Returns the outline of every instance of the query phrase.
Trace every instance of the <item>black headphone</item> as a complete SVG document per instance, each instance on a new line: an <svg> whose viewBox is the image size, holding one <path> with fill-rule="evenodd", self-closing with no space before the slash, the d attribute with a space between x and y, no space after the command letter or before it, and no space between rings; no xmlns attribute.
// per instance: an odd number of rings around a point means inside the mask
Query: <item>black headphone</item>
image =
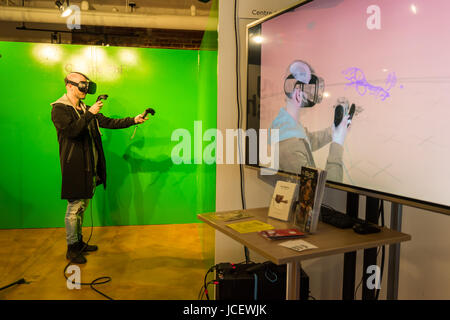
<svg viewBox="0 0 450 320"><path fill-rule="evenodd" d="M87 76L82 73L78 72L72 72L70 73L75 73L81 75L86 78L87 81L81 81L77 83L72 81L67 78L67 75L64 79L65 83L65 85L70 84L71 84L77 87L81 92L89 94L95 94L97 86L95 82L91 81Z"/></svg>

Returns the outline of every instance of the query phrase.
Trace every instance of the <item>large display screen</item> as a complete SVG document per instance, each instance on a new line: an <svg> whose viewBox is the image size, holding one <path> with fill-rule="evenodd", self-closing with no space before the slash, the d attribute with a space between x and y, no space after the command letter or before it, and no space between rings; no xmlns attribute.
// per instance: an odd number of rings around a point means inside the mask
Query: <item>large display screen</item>
<svg viewBox="0 0 450 320"><path fill-rule="evenodd" d="M450 45L450 33L450 0L369 0L316 0L307 1L248 26L248 51L247 128L268 129L268 154L276 147L270 139L271 132L278 133L279 170L290 173L299 173L301 166L314 166L328 170L328 181L331 186L369 191L419 203L425 203L445 211L450 209ZM264 166L259 159L255 166ZM350 111L355 111L350 121Z"/></svg>

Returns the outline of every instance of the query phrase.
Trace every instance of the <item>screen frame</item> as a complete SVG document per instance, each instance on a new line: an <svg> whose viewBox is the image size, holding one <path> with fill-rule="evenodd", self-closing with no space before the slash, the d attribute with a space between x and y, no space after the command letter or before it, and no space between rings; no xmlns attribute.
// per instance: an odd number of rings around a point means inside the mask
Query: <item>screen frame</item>
<svg viewBox="0 0 450 320"><path fill-rule="evenodd" d="M330 188L342 191L354 193L361 195L375 198L412 207L447 215L450 215L450 207L442 204L412 198L404 196L361 187L327 180L326 186ZM248 112L249 70L249 37L250 29L260 25L266 21L274 18L299 7L312 2L315 0L300 0L299 2L250 23L246 27L246 55L245 60L247 64L246 68L246 95L245 106L246 110L245 114L246 120L246 131L248 128ZM259 154L257 164L248 164L249 154L248 156L249 149L246 144L245 151L245 167L257 170L268 170L267 168L259 165ZM284 177L297 177L298 175L294 173L286 172L282 170L277 170L276 175ZM258 116L260 118L260 110L257 110ZM259 147L259 135L257 135L258 145ZM244 143L247 144L247 138Z"/></svg>

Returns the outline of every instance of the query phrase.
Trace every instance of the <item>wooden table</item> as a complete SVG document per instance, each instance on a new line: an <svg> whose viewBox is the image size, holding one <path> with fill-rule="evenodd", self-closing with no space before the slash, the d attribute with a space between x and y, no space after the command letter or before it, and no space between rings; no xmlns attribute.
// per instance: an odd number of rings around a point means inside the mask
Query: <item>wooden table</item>
<svg viewBox="0 0 450 320"><path fill-rule="evenodd" d="M242 234L227 226L227 224L252 220L259 220L273 226L277 229L295 228L293 224L281 221L268 217L268 207L243 210L253 216L248 218L230 222L217 221L211 218L211 214L198 214L197 218L266 258L277 265L287 264L286 300L299 299L300 287L300 262L303 260L344 253L407 241L411 239L410 235L395 231L385 228L379 233L364 235L358 234L351 229L340 229L324 223L319 222L317 232L302 239L318 247L317 249L311 249L300 252L277 245L285 240L270 241L263 238L255 232Z"/></svg>

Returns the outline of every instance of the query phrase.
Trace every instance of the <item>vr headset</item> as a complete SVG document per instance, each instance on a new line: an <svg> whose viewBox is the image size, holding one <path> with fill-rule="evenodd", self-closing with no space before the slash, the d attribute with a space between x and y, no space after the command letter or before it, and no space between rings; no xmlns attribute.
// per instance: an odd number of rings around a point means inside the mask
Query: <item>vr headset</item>
<svg viewBox="0 0 450 320"><path fill-rule="evenodd" d="M77 83L70 80L66 77L64 80L66 85L71 84L75 86L82 92L88 94L95 94L96 92L97 87L96 83L92 81L85 75L79 72L73 72L71 73L76 73L81 75L86 78L86 81L81 81Z"/></svg>
<svg viewBox="0 0 450 320"><path fill-rule="evenodd" d="M285 78L284 86L284 90L285 94L288 98L292 98L292 93L297 86L306 95L307 101L306 105L303 107L311 107L318 103L322 102L325 84L323 78L319 77L314 74L312 69L305 63L301 61L294 62L296 63L301 63L304 68L308 68L310 72L310 81L307 83L303 82L301 78L291 73Z"/></svg>

